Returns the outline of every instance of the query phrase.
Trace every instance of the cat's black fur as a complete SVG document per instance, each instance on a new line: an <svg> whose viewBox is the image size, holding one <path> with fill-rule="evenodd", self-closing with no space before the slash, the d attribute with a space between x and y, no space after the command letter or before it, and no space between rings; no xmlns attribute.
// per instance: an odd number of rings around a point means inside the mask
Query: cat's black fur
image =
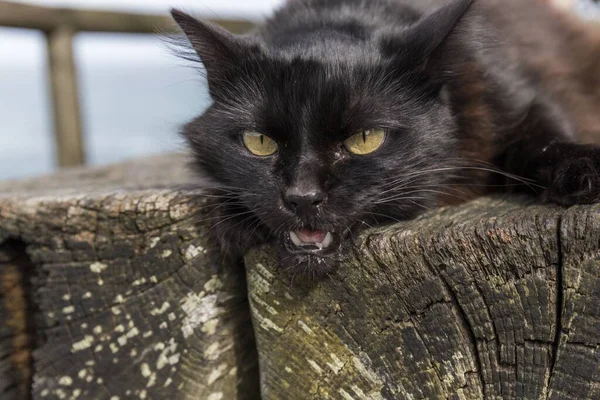
<svg viewBox="0 0 600 400"><path fill-rule="evenodd" d="M239 255L250 246L266 240L280 244L282 265L315 275L328 272L343 255L355 230L375 223L412 218L430 207L463 201L499 186L514 188L519 181L513 174L531 181L524 190L539 188L544 199L566 204L600 201L600 150L592 145L575 144L581 134L587 142L600 127L600 34L551 8L542 0L291 0L262 26L248 35L235 36L174 9L173 15L205 67L213 106L183 129L200 171L214 181L221 202L216 211L221 217L214 229L226 255ZM341 143L356 132L376 128L386 129L386 141L380 149L367 156L351 155ZM334 244L326 251L306 251L292 245L288 232L304 228L334 232ZM274 139L280 145L276 155L261 158L248 153L241 140L244 131L258 131ZM313 213L297 214L284 197L288 191L323 195Z"/></svg>

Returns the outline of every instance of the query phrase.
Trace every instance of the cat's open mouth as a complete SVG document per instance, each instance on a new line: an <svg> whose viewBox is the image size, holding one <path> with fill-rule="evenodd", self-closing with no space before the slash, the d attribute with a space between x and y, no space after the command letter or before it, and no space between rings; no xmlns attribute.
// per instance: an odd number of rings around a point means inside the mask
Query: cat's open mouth
<svg viewBox="0 0 600 400"><path fill-rule="evenodd" d="M289 251L316 254L325 254L330 252L336 248L338 243L337 242L335 233L326 231L315 231L308 229L300 229L302 230L290 231L288 235L289 240L286 243Z"/></svg>
<svg viewBox="0 0 600 400"><path fill-rule="evenodd" d="M345 237L347 232L341 233L334 231L319 230L314 227L304 227L293 231L289 231L283 235L280 255L287 265L291 266L295 271L313 278L326 275L332 271L346 255L343 249L346 242Z"/></svg>

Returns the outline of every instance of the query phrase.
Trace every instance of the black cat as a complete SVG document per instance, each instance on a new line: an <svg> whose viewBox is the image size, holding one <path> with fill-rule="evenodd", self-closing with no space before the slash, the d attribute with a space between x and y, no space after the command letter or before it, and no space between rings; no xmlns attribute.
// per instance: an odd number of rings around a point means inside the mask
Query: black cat
<svg viewBox="0 0 600 400"><path fill-rule="evenodd" d="M546 1L526 0L291 0L263 25L248 35L236 36L175 9L172 13L204 66L214 105L183 129L194 154L197 168L213 180L221 203L215 209L220 217L214 228L225 254L236 257L258 242L270 240L280 243L283 266L313 275L327 273L343 255L351 234L361 227L410 218L431 207L463 201L496 188L538 191L544 199L567 205L600 201L600 148L588 144L600 130L600 36L597 29L551 8Z"/></svg>

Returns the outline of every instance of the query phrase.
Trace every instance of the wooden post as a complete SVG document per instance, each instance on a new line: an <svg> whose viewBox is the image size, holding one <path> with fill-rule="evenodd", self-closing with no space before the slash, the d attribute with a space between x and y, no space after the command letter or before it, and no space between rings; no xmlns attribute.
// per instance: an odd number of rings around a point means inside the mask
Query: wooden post
<svg viewBox="0 0 600 400"><path fill-rule="evenodd" d="M56 177L5 186L0 183L0 399L160 399L253 400L259 398L257 359L247 300L243 266L239 265L216 265L211 258L212 245L208 234L212 226L210 198L195 190L160 190L171 185L181 183L188 175L182 158L168 157L100 169L61 171Z"/></svg>
<svg viewBox="0 0 600 400"><path fill-rule="evenodd" d="M69 167L85 164L85 159L77 84L77 77L72 44L74 32L69 26L62 25L47 33L50 75L55 133L58 166L63 167Z"/></svg>
<svg viewBox="0 0 600 400"><path fill-rule="evenodd" d="M210 232L215 223L211 197L204 194L197 179L186 173L185 157L158 157L104 168L63 171L56 176L0 185L0 399L12 399L17 386L28 389L33 398L104 399L118 398L235 400L374 399L600 399L600 204L567 208L535 204L527 197L487 197L453 208L439 209L415 219L355 235L353 248L332 275L318 281L306 281L278 267L274 249L267 246L252 251L245 257L246 280L243 265L215 265Z"/></svg>
<svg viewBox="0 0 600 400"><path fill-rule="evenodd" d="M273 250L268 248L247 255L248 287L259 356L263 400L298 399L600 399L600 205L565 208L527 204L527 198L502 198L482 198L459 207L437 210L418 219L364 233L357 238L348 258L333 275L317 282L305 282L278 268Z"/></svg>

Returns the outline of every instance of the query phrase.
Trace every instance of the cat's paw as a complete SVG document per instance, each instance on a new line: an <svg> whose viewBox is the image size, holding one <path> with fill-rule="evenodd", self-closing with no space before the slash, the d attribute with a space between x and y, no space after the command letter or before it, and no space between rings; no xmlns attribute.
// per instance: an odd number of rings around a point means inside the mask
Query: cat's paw
<svg viewBox="0 0 600 400"><path fill-rule="evenodd" d="M564 160L553 172L550 184L543 195L543 201L554 202L563 205L588 204L600 202L600 151L592 155L588 155Z"/></svg>

